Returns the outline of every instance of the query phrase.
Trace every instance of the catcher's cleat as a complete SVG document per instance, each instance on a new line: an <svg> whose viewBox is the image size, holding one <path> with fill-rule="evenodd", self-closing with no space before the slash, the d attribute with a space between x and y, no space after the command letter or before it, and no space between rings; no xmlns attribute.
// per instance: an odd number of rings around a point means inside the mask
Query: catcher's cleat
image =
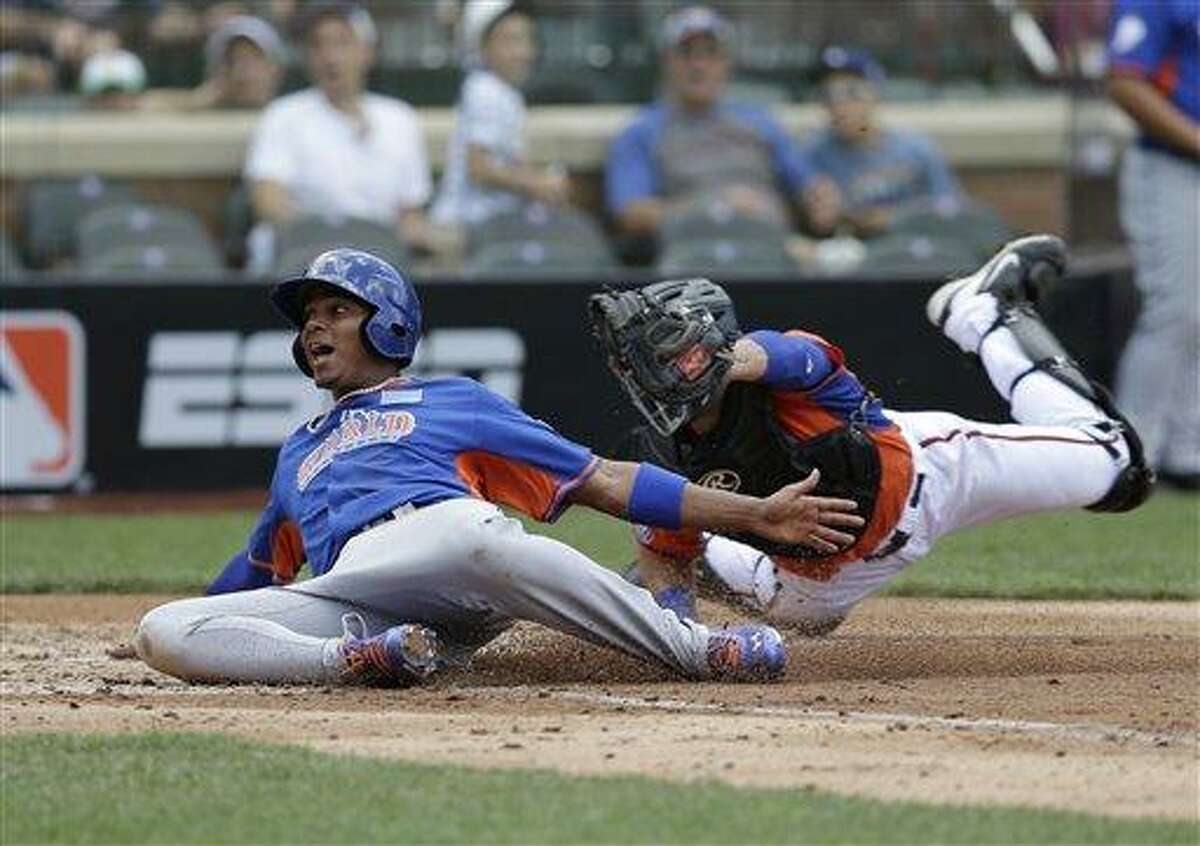
<svg viewBox="0 0 1200 846"><path fill-rule="evenodd" d="M737 681L764 681L780 676L786 667L787 657L786 649L780 633L772 627L763 625L741 625L714 631L710 636L707 646L707 661L714 679Z"/></svg>
<svg viewBox="0 0 1200 846"><path fill-rule="evenodd" d="M926 305L926 317L935 327L942 328L949 317L954 302L959 296L989 293L996 297L1002 308L1011 307L1023 302L1036 302L1045 287L1065 272L1067 261L1067 248L1060 238L1050 235L1035 235L1014 240L1006 245L975 273L943 284L929 298Z"/></svg>
<svg viewBox="0 0 1200 846"><path fill-rule="evenodd" d="M441 645L435 632L417 624L403 624L391 627L372 637L367 636L365 623L358 613L347 613L342 619L344 633L338 644L338 653L342 661L340 676L343 684L397 686L407 687L422 683L437 667Z"/></svg>

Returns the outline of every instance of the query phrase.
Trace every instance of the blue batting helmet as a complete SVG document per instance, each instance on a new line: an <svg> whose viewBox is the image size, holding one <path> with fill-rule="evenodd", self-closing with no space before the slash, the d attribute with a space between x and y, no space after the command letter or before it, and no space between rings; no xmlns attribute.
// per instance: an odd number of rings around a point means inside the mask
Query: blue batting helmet
<svg viewBox="0 0 1200 846"><path fill-rule="evenodd" d="M348 248L336 248L317 255L302 275L279 282L271 291L272 304L299 330L304 326L304 306L301 296L304 287L311 283L323 283L344 291L373 308L373 313L362 325L362 340L367 349L404 367L410 363L421 333L422 318L420 305L414 286L387 261L367 252ZM312 375L298 336L293 346L293 354L297 364L306 375Z"/></svg>

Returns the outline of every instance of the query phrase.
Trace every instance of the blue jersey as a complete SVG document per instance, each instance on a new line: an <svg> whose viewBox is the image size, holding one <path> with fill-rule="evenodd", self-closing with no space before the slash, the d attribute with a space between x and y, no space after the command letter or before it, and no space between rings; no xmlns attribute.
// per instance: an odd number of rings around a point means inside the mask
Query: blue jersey
<svg viewBox="0 0 1200 846"><path fill-rule="evenodd" d="M802 150L805 166L811 171L828 177L836 183L851 211L863 211L875 207L894 207L921 199L952 204L961 201L961 190L939 150L929 138L914 132L882 131L876 143L864 146L848 144L842 141L829 129L820 131Z"/></svg>
<svg viewBox="0 0 1200 846"><path fill-rule="evenodd" d="M472 496L514 507L544 522L555 519L566 505L565 496L591 473L597 461L589 450L570 441L474 381L465 378L423 379L396 378L376 387L346 395L328 412L296 430L280 449L267 506L249 539L249 558L272 567L278 581L290 581L305 559L316 576L332 568L343 545L367 524L402 506L422 507L453 498Z"/></svg>
<svg viewBox="0 0 1200 846"><path fill-rule="evenodd" d="M1148 81L1194 122L1200 122L1200 0L1117 0L1114 6L1109 33L1108 48L1111 72L1115 74L1132 74ZM1144 146L1169 151L1170 149L1143 134L1140 143Z"/></svg>
<svg viewBox="0 0 1200 846"><path fill-rule="evenodd" d="M644 108L611 145L605 168L605 198L608 211L619 215L630 203L653 197L676 198L691 195L713 185L739 183L757 184L791 198L801 191L809 180L796 146L782 126L764 109L745 103L723 102L703 114L689 114L663 101Z"/></svg>

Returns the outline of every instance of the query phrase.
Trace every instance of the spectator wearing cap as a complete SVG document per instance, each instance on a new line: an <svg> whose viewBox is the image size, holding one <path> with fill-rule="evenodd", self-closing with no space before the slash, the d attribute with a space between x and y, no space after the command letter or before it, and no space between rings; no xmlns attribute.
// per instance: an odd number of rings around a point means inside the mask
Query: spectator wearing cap
<svg viewBox="0 0 1200 846"><path fill-rule="evenodd" d="M280 98L267 107L252 137L244 170L258 225L249 240L251 270L265 270L273 259L272 227L306 215L361 218L395 227L399 237L413 247L437 253L457 249L458 241L429 223L423 210L431 194L431 178L424 140L415 111L403 101L366 91L366 77L375 56L377 36L373 21L363 7L336 2L305 7L301 21L306 65L314 86Z"/></svg>
<svg viewBox="0 0 1200 846"><path fill-rule="evenodd" d="M812 210L811 218L816 234L826 235L845 230L861 237L870 237L887 229L896 212L909 203L928 202L949 213L961 204L961 190L939 150L929 138L917 132L883 127L878 118L879 90L885 78L882 68L867 51L842 47L830 47L822 51L820 65L821 94L830 125L819 132L801 149L806 168L831 180L838 190L823 195L818 207Z"/></svg>
<svg viewBox="0 0 1200 846"><path fill-rule="evenodd" d="M228 18L210 35L205 44L206 80L195 89L183 91L165 89L149 92L143 101L143 108L194 110L219 109L262 109L276 97L282 82L287 60L287 50L276 30L267 22L252 16L239 15Z"/></svg>
<svg viewBox="0 0 1200 846"><path fill-rule="evenodd" d="M535 21L516 4L505 0L472 0L465 5L459 25L460 40L468 72L461 89L454 131L448 143L447 166L432 214L437 223L475 225L496 214L515 209L528 199L555 206L567 202L569 185L565 174L554 169L533 167L525 159L526 106L520 87L531 73L536 56Z"/></svg>
<svg viewBox="0 0 1200 846"><path fill-rule="evenodd" d="M730 101L725 95L732 69L730 50L733 33L730 24L709 8L696 6L683 9L665 20L661 40L661 54L665 69L665 92L659 101L643 109L613 143L606 162L605 187L607 208L624 234L652 238L668 216L717 201L739 213L790 225L792 204L803 200L814 186L790 137L768 112L751 104Z"/></svg>
<svg viewBox="0 0 1200 846"><path fill-rule="evenodd" d="M138 108L140 98L146 87L146 73L143 63L134 53L120 49L113 49L93 54L85 61L80 74L79 88L88 108L110 110L126 110Z"/></svg>

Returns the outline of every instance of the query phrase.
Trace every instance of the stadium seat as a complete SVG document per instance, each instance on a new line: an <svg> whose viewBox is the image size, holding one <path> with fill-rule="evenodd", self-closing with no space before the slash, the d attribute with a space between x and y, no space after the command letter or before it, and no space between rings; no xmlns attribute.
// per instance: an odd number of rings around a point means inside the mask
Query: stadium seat
<svg viewBox="0 0 1200 846"><path fill-rule="evenodd" d="M988 258L1005 243L1015 237L1016 233L996 212L979 203L967 202L956 207L939 207L933 203L922 203L911 206L898 213L889 229L889 234L924 235L946 240L959 241L970 248L980 260Z"/></svg>
<svg viewBox="0 0 1200 846"><path fill-rule="evenodd" d="M583 212L572 208L551 208L539 203L531 203L515 211L496 215L468 230L468 254L472 256L494 245L518 242L563 242L582 248L608 252L607 241L599 226Z"/></svg>
<svg viewBox="0 0 1200 846"><path fill-rule="evenodd" d="M244 182L239 182L226 199L223 213L221 245L227 264L233 267L243 267L247 259L247 239L254 224L255 215L250 190Z"/></svg>
<svg viewBox="0 0 1200 846"><path fill-rule="evenodd" d="M980 258L974 249L961 239L935 234L890 233L867 242L865 259L855 272L868 276L891 276L904 277L923 276L931 278L971 272L979 266Z"/></svg>
<svg viewBox="0 0 1200 846"><path fill-rule="evenodd" d="M120 245L80 261L80 271L84 276L109 278L118 276L135 277L158 277L177 274L186 274L200 276L210 276L223 273L224 269L219 253L211 243L193 244L147 245Z"/></svg>
<svg viewBox="0 0 1200 846"><path fill-rule="evenodd" d="M81 266L94 266L97 259L119 247L135 249L156 247L209 249L216 253L212 240L201 221L190 211L170 206L135 203L104 207L90 212L80 221L76 234L76 253Z"/></svg>
<svg viewBox="0 0 1200 846"><path fill-rule="evenodd" d="M28 258L34 268L47 268L60 260L74 255L76 230L81 220L92 211L116 204L136 202L138 197L133 189L123 184L108 182L96 176L88 176L84 178L40 180L30 184L26 208Z"/></svg>
<svg viewBox="0 0 1200 846"><path fill-rule="evenodd" d="M737 212L727 203L720 201L712 201L667 218L662 225L659 236L664 247L672 243L708 239L719 239L737 241L783 241L787 236L787 230L780 224Z"/></svg>
<svg viewBox="0 0 1200 846"><path fill-rule="evenodd" d="M617 267L607 246L556 240L548 241L526 240L504 242L484 247L472 257L464 268L464 275L472 279L501 278L505 279L562 278L578 277L582 275L597 276L614 273Z"/></svg>
<svg viewBox="0 0 1200 846"><path fill-rule="evenodd" d="M409 250L392 228L370 220L354 218L331 218L312 216L298 219L278 228L276 236L276 259L274 269L277 273L289 273L303 268L318 254L335 247L351 247L375 253L402 268L409 262Z"/></svg>
<svg viewBox="0 0 1200 846"><path fill-rule="evenodd" d="M6 233L0 230L0 284L20 281L24 274L25 269L18 253Z"/></svg>
<svg viewBox="0 0 1200 846"><path fill-rule="evenodd" d="M671 243L665 246L658 264L658 271L668 277L693 274L725 277L744 276L764 277L797 274L798 267L782 239L754 240L741 240L718 238L708 238Z"/></svg>

